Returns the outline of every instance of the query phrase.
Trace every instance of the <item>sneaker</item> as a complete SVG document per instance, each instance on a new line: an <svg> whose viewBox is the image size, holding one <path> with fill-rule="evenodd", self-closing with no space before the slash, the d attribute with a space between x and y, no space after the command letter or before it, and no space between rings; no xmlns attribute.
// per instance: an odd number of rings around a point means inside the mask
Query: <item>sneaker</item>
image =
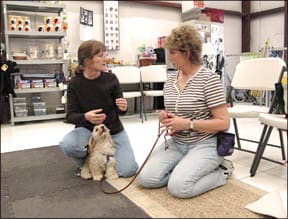
<svg viewBox="0 0 288 219"><path fill-rule="evenodd" d="M229 160L224 159L220 165L220 167L223 171L226 178L227 178L232 175L234 168L233 162Z"/></svg>
<svg viewBox="0 0 288 219"><path fill-rule="evenodd" d="M76 167L78 168L74 171L74 175L77 176L81 176L81 168L80 167Z"/></svg>

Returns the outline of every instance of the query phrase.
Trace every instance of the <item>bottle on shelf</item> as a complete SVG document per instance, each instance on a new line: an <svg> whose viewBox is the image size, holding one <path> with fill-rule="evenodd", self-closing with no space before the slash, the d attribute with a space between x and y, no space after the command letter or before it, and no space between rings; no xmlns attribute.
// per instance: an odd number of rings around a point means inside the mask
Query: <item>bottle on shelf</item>
<svg viewBox="0 0 288 219"><path fill-rule="evenodd" d="M63 57L63 49L61 44L59 44L57 50L57 57L58 59L62 59Z"/></svg>
<svg viewBox="0 0 288 219"><path fill-rule="evenodd" d="M68 41L66 36L65 35L63 42L64 52L63 56L64 60L70 60L70 58L71 58L69 53L68 52L69 41Z"/></svg>
<svg viewBox="0 0 288 219"><path fill-rule="evenodd" d="M68 27L67 15L65 10L63 10L62 17L62 29L63 31L67 31Z"/></svg>

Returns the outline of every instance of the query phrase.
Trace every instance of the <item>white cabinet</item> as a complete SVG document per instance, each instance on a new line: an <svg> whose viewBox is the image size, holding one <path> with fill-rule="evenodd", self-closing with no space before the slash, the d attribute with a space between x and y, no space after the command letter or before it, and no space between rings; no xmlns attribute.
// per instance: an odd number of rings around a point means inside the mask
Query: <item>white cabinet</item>
<svg viewBox="0 0 288 219"><path fill-rule="evenodd" d="M5 43L7 60L12 60L16 62L22 76L28 75L36 78L41 79L43 75L67 75L68 61L63 59L63 39L67 36L62 24L62 14L65 7L63 4L43 3L35 1L3 1L3 5L5 32ZM20 89L15 87L15 92L17 97L26 97L26 102L27 114L21 115L16 115L15 110L14 99L11 94L9 100L10 104L11 123L13 126L15 122L19 122L63 118L65 117L65 112L55 111L61 104L61 97L64 92L63 88L52 86L46 86L45 80L43 76L43 87L39 86L36 88L30 88ZM34 104L32 101L34 97L48 98L47 111L41 115L35 113L31 108Z"/></svg>

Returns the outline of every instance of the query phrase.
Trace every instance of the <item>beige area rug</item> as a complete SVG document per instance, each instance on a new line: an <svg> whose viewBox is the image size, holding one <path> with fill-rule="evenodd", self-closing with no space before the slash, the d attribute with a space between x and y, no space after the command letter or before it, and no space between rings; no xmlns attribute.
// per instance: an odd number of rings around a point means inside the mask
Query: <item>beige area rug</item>
<svg viewBox="0 0 288 219"><path fill-rule="evenodd" d="M266 194L266 192L244 183L238 180L233 179L229 179L226 185L210 191L199 196L189 199L179 199L174 197L168 193L167 186L159 189L147 189L143 188L137 184L136 180L125 190L122 193L132 201L147 212L152 218L264 218L264 216L250 211L244 208L246 205L257 200L261 197ZM110 180L109 183L117 189L119 190L126 186L131 180L131 178L122 178L115 180Z"/></svg>

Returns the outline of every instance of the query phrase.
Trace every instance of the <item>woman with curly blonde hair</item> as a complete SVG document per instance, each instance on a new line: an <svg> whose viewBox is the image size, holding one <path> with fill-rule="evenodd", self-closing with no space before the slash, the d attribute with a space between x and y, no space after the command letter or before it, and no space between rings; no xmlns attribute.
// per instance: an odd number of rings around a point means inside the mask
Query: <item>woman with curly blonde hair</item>
<svg viewBox="0 0 288 219"><path fill-rule="evenodd" d="M189 198L200 194L225 184L227 175L231 175L233 168L233 164L217 154L217 138L216 134L221 131L225 131L229 129L230 121L223 89L219 76L202 66L201 62L202 42L198 33L191 25L183 25L172 30L171 34L165 40L164 46L169 52L169 59L176 69L178 69L177 73L169 75L167 80L164 85L164 101L165 109L159 113L159 121L162 127L166 129L171 136L166 143L164 142L154 151L139 175L138 180L141 185L148 188L159 188L167 185L169 192L173 195L180 198Z"/></svg>

